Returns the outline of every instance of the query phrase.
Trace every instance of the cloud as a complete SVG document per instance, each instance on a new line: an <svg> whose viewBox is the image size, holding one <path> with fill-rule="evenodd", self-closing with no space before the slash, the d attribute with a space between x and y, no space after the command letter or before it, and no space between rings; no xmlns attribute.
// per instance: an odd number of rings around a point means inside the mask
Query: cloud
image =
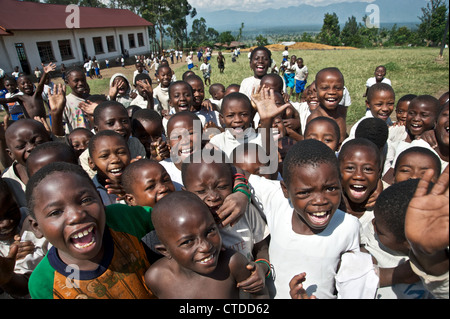
<svg viewBox="0 0 450 319"><path fill-rule="evenodd" d="M313 6L324 6L335 3L346 2L372 2L375 0L189 0L189 3L198 10L205 11L216 11L226 9L241 11L249 11L258 12L266 9L277 8L285 8L291 6L298 6L302 4L305 4Z"/></svg>

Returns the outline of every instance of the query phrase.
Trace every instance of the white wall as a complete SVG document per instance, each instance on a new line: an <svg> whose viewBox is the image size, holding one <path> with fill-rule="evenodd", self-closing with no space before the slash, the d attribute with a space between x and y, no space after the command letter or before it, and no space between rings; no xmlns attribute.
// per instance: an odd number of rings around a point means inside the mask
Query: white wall
<svg viewBox="0 0 450 319"><path fill-rule="evenodd" d="M36 43L38 42L51 41L52 45L53 54L56 61L52 61L59 67L63 62L66 67L76 64L79 65L83 63L82 53L79 39L84 37L84 40L88 56L96 56L99 61L103 62L106 58L113 59L121 54L119 39L119 35L122 35L124 48L130 55L149 54L150 49L148 31L147 27L130 27L126 28L79 29L54 30L36 31L14 31L14 36L0 36L0 68L4 70L6 74L11 74L15 66L19 66L20 71L22 71L15 47L15 43L23 43L31 71L32 73L36 66L41 69L41 62ZM58 40L70 40L73 57L73 59L63 61L60 54ZM95 53L92 37L101 37L104 54L99 54ZM108 52L106 36L114 36L116 52ZM132 32L135 36L135 48L129 48L128 36ZM143 33L144 42L144 46L139 47L137 33Z"/></svg>

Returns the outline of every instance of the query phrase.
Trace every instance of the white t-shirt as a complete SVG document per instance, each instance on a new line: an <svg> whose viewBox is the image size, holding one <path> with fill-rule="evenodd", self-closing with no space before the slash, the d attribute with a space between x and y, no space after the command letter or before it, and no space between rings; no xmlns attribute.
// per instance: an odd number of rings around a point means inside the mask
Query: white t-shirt
<svg viewBox="0 0 450 319"><path fill-rule="evenodd" d="M212 137L210 143L216 147L221 150L228 156L230 156L233 150L238 146L244 143L255 143L263 147L261 135L256 133L253 128L248 128L244 133L244 137L237 139L232 135L229 129L225 129L225 131Z"/></svg>
<svg viewBox="0 0 450 319"><path fill-rule="evenodd" d="M160 108L165 109L163 110L169 111L169 88L163 88L160 83L156 88L153 89L153 95L154 99L158 101L158 109L155 104L155 110L157 110Z"/></svg>
<svg viewBox="0 0 450 319"><path fill-rule="evenodd" d="M159 162L163 167L164 167L171 178L174 185L176 191L181 191L183 186L181 170L177 168L170 158L166 159Z"/></svg>
<svg viewBox="0 0 450 319"><path fill-rule="evenodd" d="M366 87L368 87L368 88L372 86L377 83L375 77L372 77L368 79L366 83ZM384 83L392 86L391 81L389 79L385 78L380 82L383 83Z"/></svg>
<svg viewBox="0 0 450 319"><path fill-rule="evenodd" d="M308 118L311 113L307 102L301 102L303 103L297 102L291 102L292 106L296 109L299 114L301 126L302 134L303 136L304 134Z"/></svg>
<svg viewBox="0 0 450 319"><path fill-rule="evenodd" d="M372 223L368 223L362 228L361 237L361 243L377 261L378 268L389 268L396 267L400 264L410 259L409 257L398 252L392 250L383 245L379 240L374 230ZM430 295L420 280L418 282L411 284L398 284L378 288L375 298L378 299L423 299L430 298Z"/></svg>
<svg viewBox="0 0 450 319"><path fill-rule="evenodd" d="M314 294L318 299L335 299L335 277L340 259L342 254L348 251L359 251L359 222L357 218L338 209L334 214L325 230L317 235L303 235L295 233L292 228L293 207L289 200L284 197L279 181L271 181L255 175L251 175L249 181L255 196L263 206L271 237L269 249L270 261L274 268L275 277L276 299L291 299L289 292L289 282L296 275L302 272L306 272L306 280L303 284L308 295Z"/></svg>
<svg viewBox="0 0 450 319"><path fill-rule="evenodd" d="M295 79L299 81L303 81L305 80L307 75L308 75L308 69L306 65L301 68L297 65L299 64L294 64L292 67L295 73Z"/></svg>

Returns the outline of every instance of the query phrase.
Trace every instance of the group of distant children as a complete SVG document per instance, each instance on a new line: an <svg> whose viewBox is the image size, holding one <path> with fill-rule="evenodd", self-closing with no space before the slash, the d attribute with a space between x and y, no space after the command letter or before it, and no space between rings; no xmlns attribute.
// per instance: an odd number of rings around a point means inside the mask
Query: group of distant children
<svg viewBox="0 0 450 319"><path fill-rule="evenodd" d="M153 89L151 78L139 62L132 82L122 73L112 75L108 95L91 92L84 69L73 67L66 69L65 84L72 89L67 95L63 84L48 92L48 111L52 125L47 125L42 95L44 83L56 66L52 63L44 67L40 81L35 88L27 75L3 79L4 86L12 95L0 99L5 108L17 102L24 115L6 119L4 126L0 126L0 158L5 169L0 182L0 298L69 299L81 298L126 299L210 299L250 298L305 299L365 299L448 298L448 272L449 96L447 91L440 99L427 95L396 97L392 83L387 83L385 67L377 67L374 80L367 81L366 104L367 112L347 134L346 117L348 105L344 103L345 76L335 67L319 70L313 82L307 86L308 70L300 58L286 56L282 75L268 72L272 62L272 52L264 47L256 47L250 53L250 65L253 75L227 87L219 83L209 84L210 99L205 98L206 80L188 69L178 81L167 62L157 68L158 85ZM288 89L302 94L299 101L291 101Z"/></svg>

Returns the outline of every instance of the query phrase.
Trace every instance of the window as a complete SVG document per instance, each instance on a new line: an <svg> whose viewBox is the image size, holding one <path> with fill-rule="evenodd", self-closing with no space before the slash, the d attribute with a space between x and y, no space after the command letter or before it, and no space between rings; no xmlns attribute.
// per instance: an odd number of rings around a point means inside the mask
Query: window
<svg viewBox="0 0 450 319"><path fill-rule="evenodd" d="M72 59L74 58L72 52L70 40L59 40L58 43L59 48L62 60L67 60Z"/></svg>
<svg viewBox="0 0 450 319"><path fill-rule="evenodd" d="M107 36L106 39L107 44L108 52L112 52L116 51L115 44L114 36Z"/></svg>
<svg viewBox="0 0 450 319"><path fill-rule="evenodd" d="M104 53L102 41L101 37L93 37L93 44L94 46L95 54L99 54Z"/></svg>
<svg viewBox="0 0 450 319"><path fill-rule="evenodd" d="M36 42L40 58L42 63L48 63L54 61L55 61L55 59L53 53L52 46L50 41L45 41L47 42Z"/></svg>
<svg viewBox="0 0 450 319"><path fill-rule="evenodd" d="M139 33L137 34L138 42L138 46L140 47L144 46L144 42L143 33Z"/></svg>
<svg viewBox="0 0 450 319"><path fill-rule="evenodd" d="M135 48L136 46L135 41L134 34L128 34L129 47L131 48Z"/></svg>

